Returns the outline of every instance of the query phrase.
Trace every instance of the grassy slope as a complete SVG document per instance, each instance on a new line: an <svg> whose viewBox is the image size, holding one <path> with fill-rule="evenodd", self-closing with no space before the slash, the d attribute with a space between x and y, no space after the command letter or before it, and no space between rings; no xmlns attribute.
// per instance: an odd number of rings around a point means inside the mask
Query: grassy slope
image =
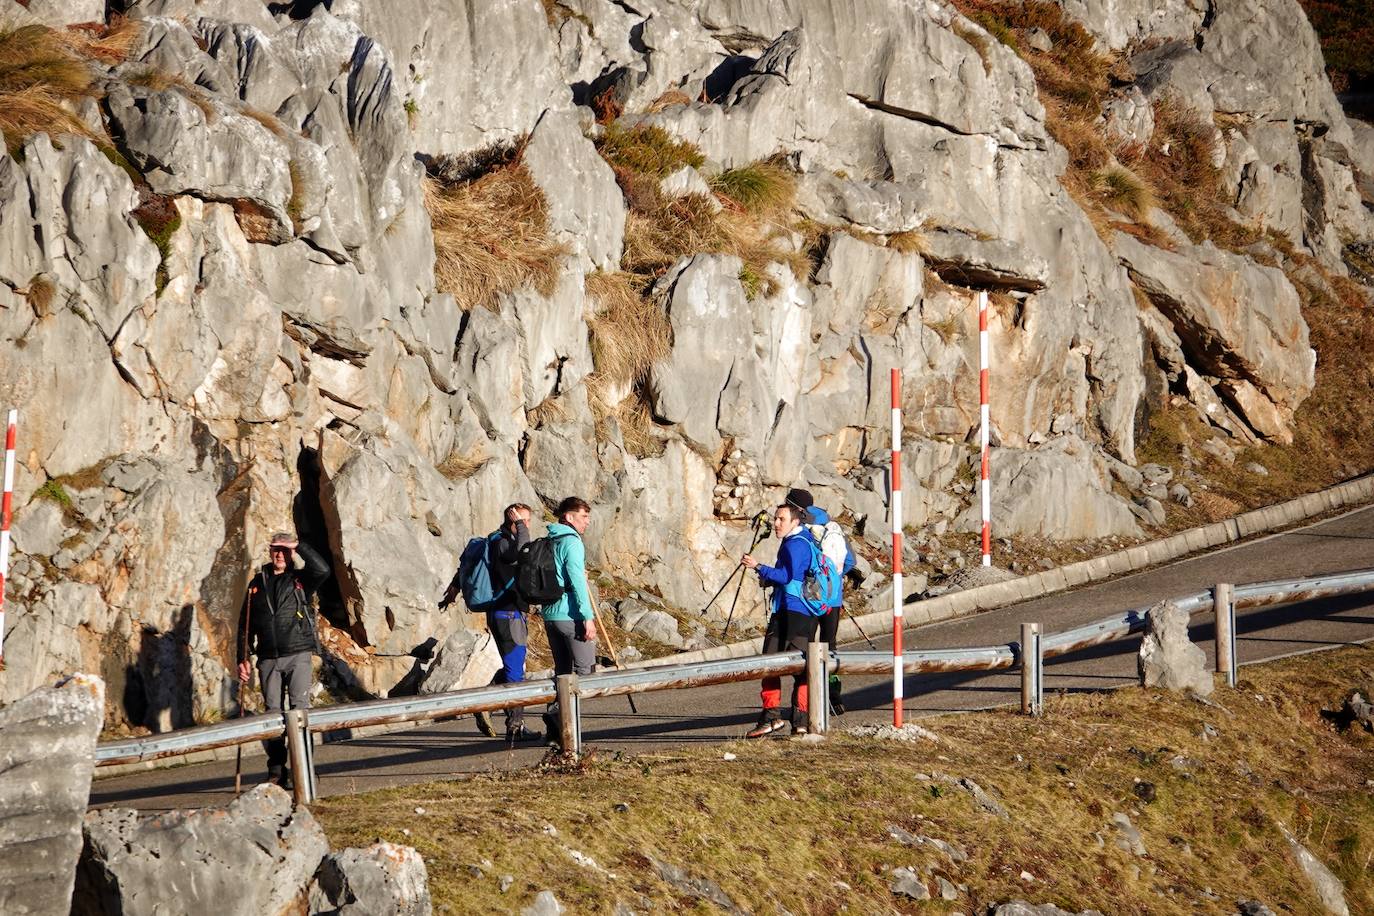
<svg viewBox="0 0 1374 916"><path fill-rule="evenodd" d="M663 883L648 862L651 856L717 881L737 902L759 912L830 913L848 905L864 912L975 912L1011 897L1113 913L1232 913L1237 898L1256 898L1301 914L1320 910L1281 838L1282 823L1345 881L1351 913L1374 912L1374 792L1374 739L1362 733L1339 734L1319 716L1320 707L1338 707L1348 688L1374 688L1374 650L1353 648L1244 669L1240 689L1217 691L1222 710L1143 688L1055 698L1040 721L998 711L922 719L943 740L909 746L840 736L818 746L775 740L612 759L594 754L581 768L491 775L330 800L315 806L335 847L386 840L414 845L425 855L437 912L519 911L542 888L551 888L572 912L610 912L618 900L634 908L716 911ZM966 888L954 902L917 903L892 896L887 869L930 866L926 883L937 893L937 875ZM970 861L956 865L929 848L904 848L886 835L888 824L961 845ZM939 773L972 778L1000 798L1012 817L1006 822L975 808L969 795L939 780ZM1115 846L1109 820L1117 810L1128 814L1142 833L1149 857L1136 859ZM1158 798L1147 805L1132 794L1137 779L1155 784ZM568 848L593 857L611 876L574 863ZM517 879L504 895L498 885L503 873ZM1177 754L1187 759L1186 773L1169 763ZM1206 740L1203 725L1215 726L1219 736Z"/></svg>

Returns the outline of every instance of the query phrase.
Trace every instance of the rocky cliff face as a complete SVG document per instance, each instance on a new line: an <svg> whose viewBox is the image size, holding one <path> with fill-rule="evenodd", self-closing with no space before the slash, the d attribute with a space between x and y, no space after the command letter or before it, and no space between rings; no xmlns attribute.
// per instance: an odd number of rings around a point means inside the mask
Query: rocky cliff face
<svg viewBox="0 0 1374 916"><path fill-rule="evenodd" d="M909 525L972 526L965 477L978 418L976 290L991 291L998 533L1075 537L1142 534L1156 518L1113 493L1156 411L1171 395L1237 441L1288 441L1316 367L1285 251L1325 277L1344 274L1348 249L1374 237L1360 148L1325 79L1315 40L1295 0L1040 3L1046 26L1007 21L991 2L656 0L297 2L146 0L128 5L134 39L118 59L96 57L96 92L69 107L89 135L28 133L0 161L0 402L23 410L2 701L19 697L61 670L100 669L111 687L111 723L183 726L230 703L233 629L248 574L272 531L291 523L333 558L336 575L321 597L333 660L359 690L385 693L410 665L394 656L464 623L434 607L466 537L492 529L505 503L584 495L597 507L589 543L594 566L682 608L703 603L747 539L738 523L789 486L806 485L876 544L884 533L888 367L904 369ZM433 177L504 142L537 190L550 263L541 280L496 292L488 308L437 282ZM641 268L645 202L735 219L746 194L731 188L762 161L785 175L790 199L764 222L765 258L713 243ZM1251 234L1221 247L1146 202L1106 193L1139 156L1165 169L1199 143L1220 189L1222 217ZM1112 71L1074 115L1112 143L1089 185L1046 75L1055 47L1083 38ZM668 327L667 346L633 377L612 378L607 341L634 321L608 314L597 284L623 267L639 278L637 301ZM608 134L683 140L701 153L644 191L644 174L608 152ZM101 17L102 4L33 3L9 16L57 27Z"/></svg>

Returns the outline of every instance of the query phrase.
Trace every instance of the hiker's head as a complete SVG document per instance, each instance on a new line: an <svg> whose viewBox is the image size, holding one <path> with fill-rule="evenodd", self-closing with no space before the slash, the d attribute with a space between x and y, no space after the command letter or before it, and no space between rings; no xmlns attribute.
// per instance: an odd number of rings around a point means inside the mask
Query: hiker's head
<svg viewBox="0 0 1374 916"><path fill-rule="evenodd" d="M589 525L591 507L586 501L578 497L567 497L561 501L556 510L556 516L560 522L576 530L580 534L584 534Z"/></svg>
<svg viewBox="0 0 1374 916"><path fill-rule="evenodd" d="M503 515L503 525L509 530L514 531L516 521L522 521L528 525L532 517L532 510L528 505L521 503L515 503L505 508Z"/></svg>
<svg viewBox="0 0 1374 916"><path fill-rule="evenodd" d="M789 490L784 499L783 504L794 508L804 515L814 504L814 500L812 494L807 490L799 488L794 488Z"/></svg>
<svg viewBox="0 0 1374 916"><path fill-rule="evenodd" d="M294 550L298 543L294 536L287 532L277 532L272 537L269 544L269 554L272 567L276 573L282 573L290 566Z"/></svg>
<svg viewBox="0 0 1374 916"><path fill-rule="evenodd" d="M784 504L776 508L773 515L773 530L776 536L780 538L785 537L797 529L803 513L792 505Z"/></svg>

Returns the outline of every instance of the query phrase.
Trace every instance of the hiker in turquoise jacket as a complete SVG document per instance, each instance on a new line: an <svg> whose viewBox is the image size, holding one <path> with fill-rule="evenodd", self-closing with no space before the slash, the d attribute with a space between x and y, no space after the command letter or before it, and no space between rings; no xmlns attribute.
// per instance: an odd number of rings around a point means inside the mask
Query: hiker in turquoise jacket
<svg viewBox="0 0 1374 916"><path fill-rule="evenodd" d="M546 635L553 656L555 676L572 673L584 676L593 672L596 660L596 632L594 612L588 590L585 561L585 549L582 538L590 523L590 505L579 497L568 497L561 502L556 511L558 522L548 525L547 536L554 541L555 565L559 581L566 590L556 603L544 606L542 613ZM544 714L547 734L552 738L558 735L558 705L555 701Z"/></svg>

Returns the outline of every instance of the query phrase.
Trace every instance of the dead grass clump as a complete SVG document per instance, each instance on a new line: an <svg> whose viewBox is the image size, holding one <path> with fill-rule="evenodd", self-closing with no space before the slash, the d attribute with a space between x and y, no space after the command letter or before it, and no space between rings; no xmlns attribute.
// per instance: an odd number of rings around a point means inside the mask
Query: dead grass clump
<svg viewBox="0 0 1374 916"><path fill-rule="evenodd" d="M972 28L964 21L955 19L952 25L954 33L973 48L982 62L985 74L990 74L992 68L988 38L984 33ZM997 36L998 40L1015 48L1015 40L1008 29L1004 27L1000 30L1005 34Z"/></svg>
<svg viewBox="0 0 1374 916"><path fill-rule="evenodd" d="M924 233L917 229L913 229L891 235L887 239L887 247L905 254L916 254L927 257L930 253L929 242Z"/></svg>
<svg viewBox="0 0 1374 916"><path fill-rule="evenodd" d="M774 216L791 208L795 197L796 181L794 173L776 160L767 160L723 171L710 181L711 188L719 196L737 205L745 211L765 218Z"/></svg>
<svg viewBox="0 0 1374 916"><path fill-rule="evenodd" d="M468 455L452 452L435 468L446 478L453 481L465 480L471 477L486 464L488 459L484 456L476 455Z"/></svg>
<svg viewBox="0 0 1374 916"><path fill-rule="evenodd" d="M496 309L500 295L528 286L547 296L554 291L559 261L567 252L567 247L551 238L546 199L525 168L516 161L466 183L448 183L433 177L425 179L425 203L431 219L436 253L435 271L438 288L453 295L463 310L479 306Z"/></svg>
<svg viewBox="0 0 1374 916"><path fill-rule="evenodd" d="M28 304L33 308L35 315L41 319L51 314L52 306L56 293L56 286L46 275L40 274L34 276L30 281L26 290L22 291Z"/></svg>
<svg viewBox="0 0 1374 916"><path fill-rule="evenodd" d="M0 126L11 154L17 153L27 139L36 133L73 134L93 138L91 130L68 109L68 104L93 95L93 72L89 64L77 55L62 34L44 26L30 25L0 33Z"/></svg>
<svg viewBox="0 0 1374 916"><path fill-rule="evenodd" d="M439 157L429 162L428 167L431 176L445 184L453 185L469 183L498 170L516 164L527 140L523 137L516 140L495 143L480 149L457 155Z"/></svg>
<svg viewBox="0 0 1374 916"><path fill-rule="evenodd" d="M127 60L134 45L141 35L141 24L118 14L113 14L108 23L94 22L76 24L69 27L65 33L60 33L69 46L79 56L95 60L107 65L116 65Z"/></svg>
<svg viewBox="0 0 1374 916"><path fill-rule="evenodd" d="M286 140L291 134L281 120L275 115L248 105L243 105L236 109L238 113L258 123L279 139Z"/></svg>
<svg viewBox="0 0 1374 916"><path fill-rule="evenodd" d="M671 353L672 336L670 323L659 302L642 296L643 280L628 273L609 273L598 271L586 277L586 289L590 298L597 303L596 313L589 320L591 350L596 373L613 383L634 385L644 383L653 364Z"/></svg>
<svg viewBox="0 0 1374 916"><path fill-rule="evenodd" d="M601 155L615 168L662 179L685 166L700 167L705 161L703 154L692 144L676 139L661 127L650 125L639 125L627 128L610 122L596 143Z"/></svg>
<svg viewBox="0 0 1374 916"><path fill-rule="evenodd" d="M678 89L668 89L650 103L647 109L648 113L656 113L675 106L687 106L693 103L692 97Z"/></svg>
<svg viewBox="0 0 1374 916"><path fill-rule="evenodd" d="M1098 197L1106 206L1136 221L1144 221L1157 202L1150 187L1133 172L1121 166L1110 166L1094 174Z"/></svg>

